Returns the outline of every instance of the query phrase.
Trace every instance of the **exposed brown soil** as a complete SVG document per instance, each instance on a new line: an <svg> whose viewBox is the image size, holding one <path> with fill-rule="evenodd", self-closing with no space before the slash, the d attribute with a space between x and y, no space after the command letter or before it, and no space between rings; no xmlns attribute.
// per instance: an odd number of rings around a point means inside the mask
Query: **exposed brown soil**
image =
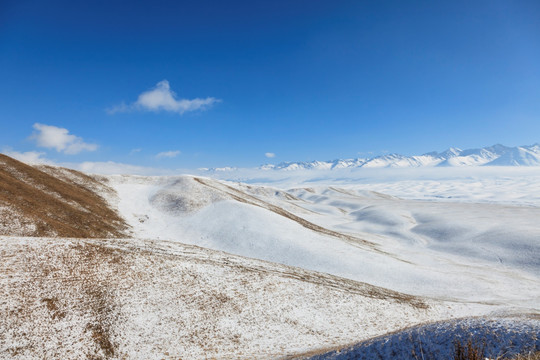
<svg viewBox="0 0 540 360"><path fill-rule="evenodd" d="M94 178L73 170L41 166L41 170L0 154L0 234L5 235L36 236L53 236L87 238L121 237L126 235L127 226L125 222L107 203L95 190L107 188Z"/></svg>

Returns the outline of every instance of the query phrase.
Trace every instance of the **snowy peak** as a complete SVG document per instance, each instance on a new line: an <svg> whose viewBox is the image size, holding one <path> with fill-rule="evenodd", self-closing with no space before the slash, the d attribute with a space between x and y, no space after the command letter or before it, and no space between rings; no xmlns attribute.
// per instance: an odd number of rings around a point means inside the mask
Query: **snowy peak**
<svg viewBox="0 0 540 360"><path fill-rule="evenodd" d="M424 167L447 166L451 167L472 166L540 166L540 143L528 146L509 147L499 144L483 148L462 150L458 148L452 147L442 152L432 152L421 155L408 156L397 154L389 154L366 159L362 158L352 159L339 159L331 161L291 162L283 162L276 165L268 164L260 167L261 170L282 170L286 171L297 170L326 170L363 167L368 168L380 168L395 167L399 168L412 167Z"/></svg>
<svg viewBox="0 0 540 360"><path fill-rule="evenodd" d="M491 162L492 165L501 165L524 166L538 166L540 157L540 146L535 145L528 147L523 147L509 148L499 157Z"/></svg>
<svg viewBox="0 0 540 360"><path fill-rule="evenodd" d="M448 158L458 156L464 151L458 148L451 147L445 151L439 154L438 155L435 151L434 153L436 156L440 156L446 158Z"/></svg>

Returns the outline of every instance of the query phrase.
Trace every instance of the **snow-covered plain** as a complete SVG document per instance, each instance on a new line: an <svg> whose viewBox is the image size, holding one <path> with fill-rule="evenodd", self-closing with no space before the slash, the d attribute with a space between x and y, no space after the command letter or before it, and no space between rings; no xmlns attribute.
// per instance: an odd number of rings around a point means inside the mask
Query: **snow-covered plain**
<svg viewBox="0 0 540 360"><path fill-rule="evenodd" d="M515 309L537 312L540 289L540 217L539 198L540 170L536 168L478 168L474 169L454 169L445 175L440 169L424 169L415 173L407 169L395 169L391 172L348 172L349 177L333 178L336 173L288 174L286 178L261 179L259 173L248 179L249 184L189 176L173 177L157 177L111 176L108 183L117 191L116 207L132 226L135 237L173 240L331 274L403 292L435 299L490 304L496 309Z"/></svg>
<svg viewBox="0 0 540 360"><path fill-rule="evenodd" d="M524 167L485 167L431 168L427 167L419 168L392 168L370 169L362 168L329 170L263 171L252 169L238 169L225 172L201 172L196 174L223 180L288 189L299 187L324 186L336 186L361 190L376 191L406 199L460 202L486 202L490 203L540 206L540 167Z"/></svg>

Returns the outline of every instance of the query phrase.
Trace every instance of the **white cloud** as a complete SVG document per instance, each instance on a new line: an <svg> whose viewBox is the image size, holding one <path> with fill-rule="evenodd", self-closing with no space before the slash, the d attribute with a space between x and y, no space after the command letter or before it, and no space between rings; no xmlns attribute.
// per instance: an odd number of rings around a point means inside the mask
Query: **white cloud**
<svg viewBox="0 0 540 360"><path fill-rule="evenodd" d="M193 170L183 169L177 169L155 168L130 164L114 162L113 161L73 163L69 162L58 163L52 160L44 158L45 153L32 151L26 152L19 152L7 147L0 151L6 155L30 165L50 165L63 167L82 171L86 173L108 175L114 175L125 174L150 176L186 174L193 173Z"/></svg>
<svg viewBox="0 0 540 360"><path fill-rule="evenodd" d="M32 126L37 131L31 137L31 139L35 140L38 146L50 149L54 149L58 152L61 152L65 154L77 154L83 151L95 151L99 146L95 144L85 143L82 138L76 136L69 133L67 129L54 126L37 123Z"/></svg>
<svg viewBox="0 0 540 360"><path fill-rule="evenodd" d="M173 158L179 155L181 152L177 150L173 151L171 151L161 152L156 155L156 158Z"/></svg>
<svg viewBox="0 0 540 360"><path fill-rule="evenodd" d="M143 150L140 148L134 148L136 149L132 149L129 154L132 155L140 152Z"/></svg>
<svg viewBox="0 0 540 360"><path fill-rule="evenodd" d="M106 162L86 162L75 164L63 164L66 166L82 171L86 173L108 175L118 175L122 174L151 176L152 175L171 175L176 173L172 170L147 167L109 161Z"/></svg>
<svg viewBox="0 0 540 360"><path fill-rule="evenodd" d="M50 160L43 157L46 153L33 151L23 152L19 152L8 149L6 149L2 152L6 155L22 162L32 165L39 164L54 165L54 162Z"/></svg>
<svg viewBox="0 0 540 360"><path fill-rule="evenodd" d="M117 113L128 112L134 109L123 102L119 104L106 109L106 112L111 115Z"/></svg>
<svg viewBox="0 0 540 360"><path fill-rule="evenodd" d="M274 153L270 152L266 152L265 155L267 158L273 158L277 155Z"/></svg>
<svg viewBox="0 0 540 360"><path fill-rule="evenodd" d="M170 84L166 79L158 83L154 88L140 94L136 102L128 105L124 103L122 103L106 110L110 115L119 112L126 112L134 110L163 111L176 112L174 113L182 114L185 112L199 110L203 110L222 100L211 97L190 99L178 99L175 93L170 88Z"/></svg>

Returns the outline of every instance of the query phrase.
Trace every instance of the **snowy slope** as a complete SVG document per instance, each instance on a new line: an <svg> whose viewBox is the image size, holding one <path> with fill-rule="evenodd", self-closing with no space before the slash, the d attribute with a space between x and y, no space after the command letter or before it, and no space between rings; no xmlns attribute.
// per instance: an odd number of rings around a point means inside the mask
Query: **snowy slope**
<svg viewBox="0 0 540 360"><path fill-rule="evenodd" d="M451 148L440 153L434 152L421 155L409 156L397 154L392 154L374 157L373 158L341 159L330 161L296 162L286 162L275 165L264 165L259 169L266 170L322 170L352 168L416 167L453 166L540 166L540 144L536 144L528 146L508 147L499 144L485 148L462 150L455 148Z"/></svg>
<svg viewBox="0 0 540 360"><path fill-rule="evenodd" d="M268 359L305 352L315 348L333 347L380 335L425 321L444 319L471 311L467 305L440 302L421 299L345 279L173 242L129 239L77 239L0 237L0 315L0 358L19 359L195 359L208 358L231 359Z"/></svg>
<svg viewBox="0 0 540 360"><path fill-rule="evenodd" d="M539 143L529 147L519 147L507 149L507 151L503 152L502 155L488 163L488 165L517 166L538 166L540 163L539 161L540 157L540 147Z"/></svg>
<svg viewBox="0 0 540 360"><path fill-rule="evenodd" d="M323 186L285 191L272 188L186 176L180 177L156 178L110 176L109 185L119 193L118 210L133 228L133 236L142 238L167 239L332 274L403 292L432 298L492 304L495 308L514 308L538 311L536 298L539 291L540 264L538 260L540 231L540 208L487 204L425 202L401 199L370 191Z"/></svg>
<svg viewBox="0 0 540 360"><path fill-rule="evenodd" d="M0 237L0 313L8 315L0 317L0 357L19 358L203 358L275 358L362 342L349 350L375 355L382 351L411 351L406 339L419 334L418 330L387 334L407 327L454 317L483 316L488 323L496 316L531 313L532 321L500 320L491 332L508 330L513 335L500 340L520 341L528 336L520 329L538 330L540 279L540 169L533 167L434 167L438 153L411 158L388 156L361 168L347 168L347 162L338 161L324 168L287 172L258 170L250 173L235 169L214 172L215 179L196 176L146 177L138 176L92 176L49 166L35 177L49 179L49 184L71 184L69 195L78 200L79 189L102 201L105 210L122 218L129 227L129 239L84 239ZM497 146L478 150L449 149L444 155L455 159L484 159L498 151L513 160L534 157L535 149L511 149ZM426 340L426 346L449 350L439 340L457 329L453 322L441 322ZM10 169L3 178L7 188L25 179ZM30 183L38 201L42 185ZM74 203L57 190L62 202ZM107 216L99 209L86 213ZM217 180L234 177L245 182ZM385 167L384 160L400 165ZM52 212L36 205L36 211ZM422 325L422 334L432 325Z"/></svg>
<svg viewBox="0 0 540 360"><path fill-rule="evenodd" d="M484 349L484 355L486 359L508 359L520 354L533 354L540 350L540 340L538 333L540 326L540 319L530 316L509 317L475 318L454 320L422 325L387 335L364 341L354 345L312 355L307 354L294 359L331 360L411 359L453 359L455 354L456 341L465 347L470 343L479 349Z"/></svg>

